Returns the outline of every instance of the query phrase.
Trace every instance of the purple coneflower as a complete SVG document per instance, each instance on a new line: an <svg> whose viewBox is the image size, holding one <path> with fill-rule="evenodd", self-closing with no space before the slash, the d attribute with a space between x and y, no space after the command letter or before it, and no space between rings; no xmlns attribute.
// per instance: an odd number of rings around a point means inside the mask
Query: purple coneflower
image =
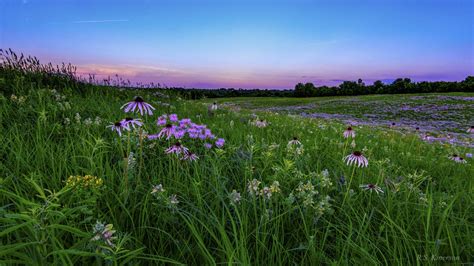
<svg viewBox="0 0 474 266"><path fill-rule="evenodd" d="M418 127L416 127L415 130L418 131L421 129Z"/></svg>
<svg viewBox="0 0 474 266"><path fill-rule="evenodd" d="M458 154L454 154L448 157L450 158L448 159L452 160L457 163L462 163L462 164L467 163L467 162L464 158L457 155Z"/></svg>
<svg viewBox="0 0 474 266"><path fill-rule="evenodd" d="M167 115L165 114L163 115L159 117L158 116L157 125L162 126L166 125L167 123Z"/></svg>
<svg viewBox="0 0 474 266"><path fill-rule="evenodd" d="M452 154L452 155L448 157L449 159L455 161L459 160L460 157L456 154Z"/></svg>
<svg viewBox="0 0 474 266"><path fill-rule="evenodd" d="M142 116L144 113L148 115L153 115L152 109L153 110L155 110L155 108L149 104L145 102L144 101L142 97L136 96L134 100L125 104L121 107L126 113L130 112L134 112L135 110L139 111Z"/></svg>
<svg viewBox="0 0 474 266"><path fill-rule="evenodd" d="M298 139L297 137L293 137L293 139L288 142L288 146L295 145L301 145L301 143Z"/></svg>
<svg viewBox="0 0 474 266"><path fill-rule="evenodd" d="M221 148L224 146L225 142L226 141L222 138L219 138L215 143L216 147Z"/></svg>
<svg viewBox="0 0 474 266"><path fill-rule="evenodd" d="M182 153L185 154L188 152L188 148L182 146L180 142L176 142L174 145L165 150L166 153L169 154L174 153L178 155Z"/></svg>
<svg viewBox="0 0 474 266"><path fill-rule="evenodd" d="M396 125L395 121L394 123L393 121L390 126L391 127L395 127Z"/></svg>
<svg viewBox="0 0 474 266"><path fill-rule="evenodd" d="M467 133L474 133L474 126L471 126L467 131Z"/></svg>
<svg viewBox="0 0 474 266"><path fill-rule="evenodd" d="M129 126L131 126L131 128L135 128L137 125L137 127L141 127L143 124L140 119L130 118L132 117L128 117L124 119L120 122L124 123L124 125Z"/></svg>
<svg viewBox="0 0 474 266"><path fill-rule="evenodd" d="M106 127L111 128L112 131L116 131L119 135L120 137L122 134L122 130L130 130L130 129L127 124L126 124L122 121L124 120L116 122L113 124Z"/></svg>
<svg viewBox="0 0 474 266"><path fill-rule="evenodd" d="M384 193L384 191L378 186L374 184L366 184L358 186L364 190L369 191L371 192L374 191L378 194L380 193Z"/></svg>
<svg viewBox="0 0 474 266"><path fill-rule="evenodd" d="M188 152L185 152L183 157L182 160L193 161L195 161L199 159L199 157L195 154L191 152L187 151Z"/></svg>
<svg viewBox="0 0 474 266"><path fill-rule="evenodd" d="M257 127L262 128L266 127L267 126L267 122L264 120L263 119L255 121L254 125Z"/></svg>
<svg viewBox="0 0 474 266"><path fill-rule="evenodd" d="M349 165L355 164L359 167L367 167L368 165L368 161L366 157L364 157L360 151L354 151L353 153L345 157L345 160L348 166Z"/></svg>
<svg viewBox="0 0 474 266"><path fill-rule="evenodd" d="M356 135L354 130L353 130L351 126L349 126L344 132L343 134L344 138L350 138L348 137L355 138Z"/></svg>
<svg viewBox="0 0 474 266"><path fill-rule="evenodd" d="M176 126L171 124L167 124L166 126L162 128L162 129L159 133L157 137L160 138L166 136L166 139L169 139L174 134L176 130Z"/></svg>

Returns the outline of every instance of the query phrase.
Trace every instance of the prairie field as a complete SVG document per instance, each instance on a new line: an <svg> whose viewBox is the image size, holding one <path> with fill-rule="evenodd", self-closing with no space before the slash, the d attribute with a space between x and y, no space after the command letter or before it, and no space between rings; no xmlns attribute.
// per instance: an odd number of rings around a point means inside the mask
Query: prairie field
<svg viewBox="0 0 474 266"><path fill-rule="evenodd" d="M233 98L186 101L164 91L118 89L112 86L89 86L81 91L68 83L52 86L37 81L32 77L12 73L0 78L1 89L0 97L0 264L57 265L130 265L171 264L210 265L220 264L259 265L314 265L323 264L362 265L461 264L474 262L474 238L472 133L467 132L473 124L473 93L466 93L313 98Z"/></svg>
<svg viewBox="0 0 474 266"><path fill-rule="evenodd" d="M210 0L131 0L109 1L79 0L0 0L0 266L21 265L83 265L87 266L184 265L271 266L474 265L474 0L385 0L381 1L277 0L228 1Z"/></svg>

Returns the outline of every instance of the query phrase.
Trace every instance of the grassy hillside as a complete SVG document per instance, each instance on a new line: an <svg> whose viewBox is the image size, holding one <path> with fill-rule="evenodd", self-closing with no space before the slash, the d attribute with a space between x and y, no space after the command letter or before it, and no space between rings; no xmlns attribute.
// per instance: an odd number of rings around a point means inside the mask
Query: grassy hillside
<svg viewBox="0 0 474 266"><path fill-rule="evenodd" d="M218 104L217 110L208 110L208 103L185 101L161 94L157 96L144 90L126 91L110 87L91 87L80 91L69 85L51 87L47 84L35 82L18 73L3 79L10 86L0 94L0 126L0 264L82 265L105 264L185 264L198 265L219 264L288 265L347 264L413 264L466 263L474 260L473 161L465 155L473 152L471 147L423 142L415 132L400 132L393 128L364 125L353 126L356 137L343 138L346 124L330 119L308 119L293 115L233 108ZM189 124L185 117L212 130L193 139L190 126L172 129L185 133L162 138L156 136L168 123L176 126ZM123 105L133 100L137 95L155 108L152 115L124 112ZM121 136L109 126L127 117L140 119L144 126L121 130ZM183 154L166 154L166 150L178 142L199 157L195 161ZM367 167L348 165L346 157L358 150L368 161ZM285 99L269 102L261 99L267 106L290 105ZM156 123L163 114L177 114L179 122L172 122L173 117L161 118L162 126Z"/></svg>

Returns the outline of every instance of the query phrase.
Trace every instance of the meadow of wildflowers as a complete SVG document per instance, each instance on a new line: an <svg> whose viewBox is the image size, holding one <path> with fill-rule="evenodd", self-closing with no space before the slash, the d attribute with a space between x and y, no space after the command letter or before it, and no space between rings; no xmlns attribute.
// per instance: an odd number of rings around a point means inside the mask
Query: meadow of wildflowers
<svg viewBox="0 0 474 266"><path fill-rule="evenodd" d="M211 265L217 264L272 265L294 265L341 264L345 265L470 263L474 261L473 163L471 146L447 142L443 144L422 141L418 132L400 131L382 126L346 123L329 119L308 119L301 116L231 108L222 103L185 101L163 92L158 95L146 90L119 90L113 87L93 86L80 92L67 84L53 88L34 82L34 77L18 74L0 79L0 86L8 81L13 90L0 92L0 204L0 264L63 265L127 264L132 265L170 264ZM467 120L463 134L473 133Z"/></svg>

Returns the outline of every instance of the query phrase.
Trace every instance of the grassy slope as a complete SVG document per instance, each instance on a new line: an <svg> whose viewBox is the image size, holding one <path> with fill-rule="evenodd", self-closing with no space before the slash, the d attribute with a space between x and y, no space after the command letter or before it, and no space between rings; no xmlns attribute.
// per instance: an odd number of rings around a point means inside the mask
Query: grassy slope
<svg viewBox="0 0 474 266"><path fill-rule="evenodd" d="M134 263L166 263L208 264L230 262L249 264L311 264L328 263L357 264L415 264L428 255L427 263L439 263L440 256L450 256L460 262L473 261L473 162L462 165L447 159L448 154L472 152L467 149L426 144L413 135L357 126L356 149L363 150L369 161L369 167L362 169L346 166L342 158L352 150L341 136L345 126L336 122L304 119L292 116L263 113L258 114L271 123L267 128L258 128L250 124L250 113L220 110L212 117L207 116L207 107L198 103L173 100L170 107L158 106L157 99L147 94L146 100L156 107L156 114L173 112L205 124L217 135L226 139L224 150L207 151L197 148L201 158L197 163L186 163L163 154L168 142L147 142L142 146L120 141L115 133L104 127L109 123L125 117L119 107L133 97L134 93L98 89L85 95L79 95L67 90L61 92L72 107L62 112L53 94L45 88L37 88L27 91L19 84L16 94L28 97L23 105L12 101L9 94L0 98L1 145L0 186L0 246L0 260L5 263L72 264L90 264L103 259L123 264L128 258ZM89 240L93 237L92 228L97 219L113 224L118 233L117 246L105 254L96 252L96 246ZM99 191L87 189L65 189L65 181L69 175L94 175L103 179L106 186ZM246 191L248 181L254 178L269 186L275 180L280 181L281 193L275 193L270 200L250 196ZM290 193L297 195L298 184L310 181L317 192L312 207L297 197L295 203L288 200ZM152 185L162 183L168 195L177 194L180 202L176 208L170 208L150 194ZM286 151L287 141L297 135L304 145L304 153L297 156ZM136 155L137 166L124 177L123 158L129 149ZM384 195L362 191L359 184L376 183L384 189ZM236 206L230 204L228 195L234 188L242 194L242 202ZM153 133L158 131L156 116L146 118L145 130ZM84 126L84 118L97 116L107 123ZM320 173L327 168L332 185L325 184ZM396 180L403 177L392 189L384 184L384 179ZM330 208L320 204L327 194L331 197ZM288 99L276 99L267 104L287 104ZM80 125L74 118L77 112L82 117ZM345 177L346 185L338 185L341 176ZM308 99L294 99L292 104L303 102ZM70 119L70 125L63 124L65 117ZM348 182L354 191L349 193ZM271 149L273 143L281 146ZM267 99L257 99L263 104ZM432 255L439 259L432 262Z"/></svg>

